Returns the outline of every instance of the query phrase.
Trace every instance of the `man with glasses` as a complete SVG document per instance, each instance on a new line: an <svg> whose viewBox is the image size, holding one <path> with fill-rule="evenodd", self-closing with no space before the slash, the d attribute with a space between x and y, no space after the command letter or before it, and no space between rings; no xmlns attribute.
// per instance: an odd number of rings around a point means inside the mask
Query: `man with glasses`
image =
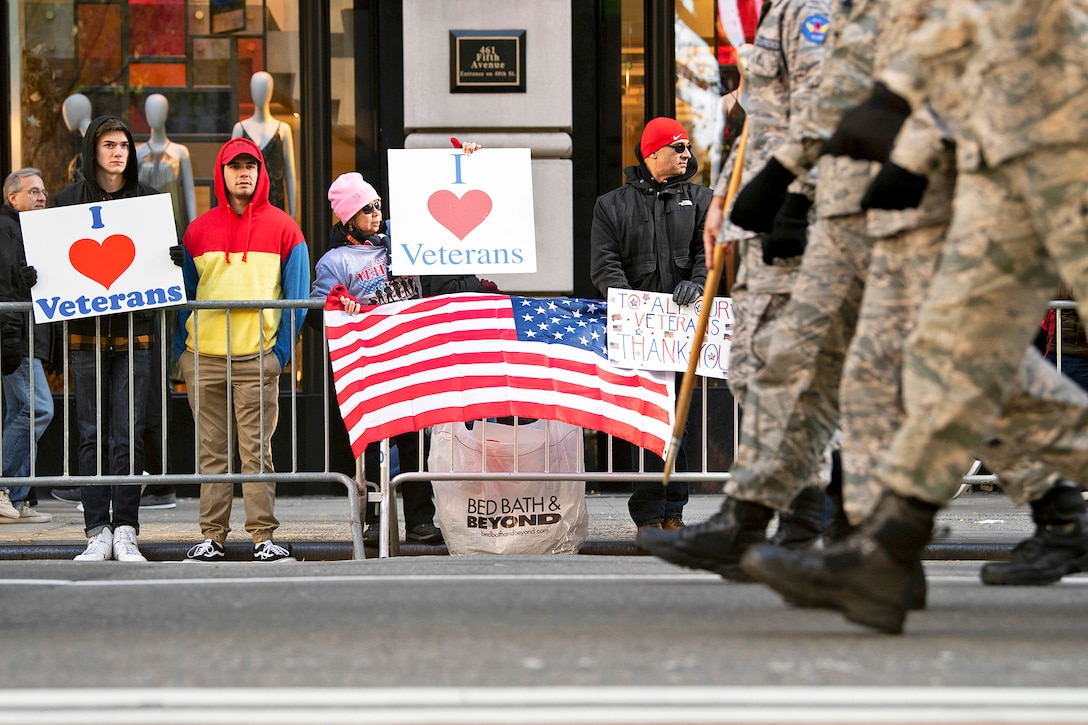
<svg viewBox="0 0 1088 725"><path fill-rule="evenodd" d="M33 414L33 441L37 444L53 417L54 405L43 364L57 370L62 357L60 328L58 324L35 325L33 354L31 354L29 334L30 316L25 312L2 312L0 316L0 370L2 374L3 426L2 474L4 478L29 476L31 469L31 418ZM39 169L23 168L10 174L3 185L4 203L0 210L0 302L30 302L30 281L37 278L33 268L27 266L18 213L45 208L48 196ZM45 523L51 521L51 515L34 511L28 503L29 487L0 488L0 523Z"/></svg>
<svg viewBox="0 0 1088 725"><path fill-rule="evenodd" d="M648 122L634 151L638 163L625 169L626 184L596 199L591 235L591 279L604 298L611 287L671 294L676 305L690 305L701 296L707 272L703 246L703 227L712 196L711 189L690 183L698 168L686 129L677 120L661 116ZM655 481L637 482L628 504L632 519L641 531L649 528L675 530L683 527L682 510L688 499L688 483L673 480L667 488ZM647 471L662 471L664 463L660 457L650 454L644 463ZM683 442L675 463L679 472L687 469Z"/></svg>

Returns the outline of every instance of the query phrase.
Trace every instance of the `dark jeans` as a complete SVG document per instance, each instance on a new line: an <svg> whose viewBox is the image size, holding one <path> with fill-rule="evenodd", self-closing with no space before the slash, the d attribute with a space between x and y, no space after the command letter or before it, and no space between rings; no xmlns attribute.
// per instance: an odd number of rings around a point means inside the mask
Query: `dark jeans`
<svg viewBox="0 0 1088 725"><path fill-rule="evenodd" d="M96 370L95 351L71 350L70 355L76 405L76 419L78 431L78 466L80 475L93 476L99 472L99 456L102 475L141 475L144 469L143 442L150 382L150 359L148 350L133 350L133 435L130 442L129 395L129 351L101 351L101 375ZM100 486L80 486L87 535L92 536L105 527L131 526L139 532L138 513L141 487L137 485ZM100 431L98 426L99 398L102 402Z"/></svg>
<svg viewBox="0 0 1088 725"><path fill-rule="evenodd" d="M1069 356L1071 355L1063 355L1061 361L1061 371L1075 382L1083 389L1088 390L1088 358ZM1057 355L1053 352L1047 356L1050 361L1057 364Z"/></svg>
<svg viewBox="0 0 1088 725"><path fill-rule="evenodd" d="M401 487L406 530L421 524L433 524L436 509L433 500L433 490L429 481L405 483ZM414 472L419 470L419 436L417 431L396 436L390 441L391 445L395 444L398 452L400 472ZM364 461L367 480L377 481L380 476L380 456L379 443L371 443L365 450ZM377 505L370 505L366 518L368 524L375 524L378 520ZM425 461L429 447L429 437L425 436L424 455ZM396 471L391 471L391 478Z"/></svg>
<svg viewBox="0 0 1088 725"><path fill-rule="evenodd" d="M635 482L633 493L629 499L628 506L631 517L636 526L662 522L667 519L681 516L684 507L688 501L689 486L687 482L671 481L667 487L662 486L661 481L654 480L646 482ZM664 462L661 457L638 448L633 448L633 470L638 470L638 455L645 454L644 471L649 472L664 472ZM676 472L684 472L688 470L685 447L686 437L681 442L676 461Z"/></svg>

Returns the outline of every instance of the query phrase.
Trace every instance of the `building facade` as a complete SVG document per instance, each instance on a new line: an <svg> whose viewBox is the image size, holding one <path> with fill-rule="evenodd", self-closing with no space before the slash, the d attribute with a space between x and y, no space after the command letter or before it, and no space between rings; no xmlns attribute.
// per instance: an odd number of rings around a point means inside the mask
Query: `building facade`
<svg viewBox="0 0 1088 725"><path fill-rule="evenodd" d="M316 260L324 250L332 217L326 197L328 185L340 173L357 169L386 196L388 149L448 147L451 135L493 147L529 147L532 157L538 272L496 278L502 290L535 295L598 296L589 279L589 235L594 199L622 182L622 167L634 162L633 150L645 121L656 115L674 115L690 129L701 169L698 181L710 185L721 162L725 100L735 89L735 47L754 33L756 0L8 0L0 27L2 72L9 80L0 121L0 165L4 171L29 165L41 168L50 193L65 186L80 143L78 120L65 113L65 101L80 93L91 103L92 115L115 114L130 124L138 143L149 138L146 97L159 93L169 101L166 135L189 149L197 214L210 206L215 153L239 121L255 114L250 78L259 71L271 75L270 113L290 129L294 149L286 171L294 176L294 211ZM319 361L319 345L304 343L302 371L295 377L300 394L320 390L321 376L305 374ZM507 80L461 72L476 59L480 68L511 71Z"/></svg>

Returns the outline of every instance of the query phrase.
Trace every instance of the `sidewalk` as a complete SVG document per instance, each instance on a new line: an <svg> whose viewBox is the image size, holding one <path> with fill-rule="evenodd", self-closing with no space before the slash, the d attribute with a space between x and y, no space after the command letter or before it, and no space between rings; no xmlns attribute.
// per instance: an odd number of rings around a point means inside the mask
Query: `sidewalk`
<svg viewBox="0 0 1088 725"><path fill-rule="evenodd" d="M1014 507L1002 494L975 491L956 500L939 515L933 541L927 550L928 559L1004 559L1015 543L1030 536L1034 528L1028 506ZM275 539L291 543L299 560L339 560L352 558L347 497L282 495L277 498L276 513L282 524ZM83 516L74 505L56 501L43 489L37 509L54 517L48 524L0 524L0 560L45 559L70 559L84 550ZM197 498L179 498L177 508L165 510L141 510L140 549L150 561L183 560L185 551L199 540ZM581 551L582 555L645 555L634 542L636 529L627 512L627 495L612 494L587 494L586 500L590 518L589 536ZM232 530L227 545L229 559L246 560L252 547L245 532L242 501L236 498L232 516ZM701 522L717 511L722 499L717 495L692 495L683 517L690 524ZM400 555L447 555L446 547L404 543L402 518ZM376 550L367 550L368 557L377 555Z"/></svg>

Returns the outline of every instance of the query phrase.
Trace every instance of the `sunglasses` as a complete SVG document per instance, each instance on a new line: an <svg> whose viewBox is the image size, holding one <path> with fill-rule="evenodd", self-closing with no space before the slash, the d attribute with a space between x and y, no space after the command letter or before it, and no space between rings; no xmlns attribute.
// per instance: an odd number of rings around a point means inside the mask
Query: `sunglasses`
<svg viewBox="0 0 1088 725"><path fill-rule="evenodd" d="M683 143L678 143L668 146L672 149L679 155L684 153L685 151L690 152L692 147L690 143L687 144Z"/></svg>
<svg viewBox="0 0 1088 725"><path fill-rule="evenodd" d="M361 207L360 211L365 214L370 214L376 211L381 211L382 206L380 200L377 200Z"/></svg>

